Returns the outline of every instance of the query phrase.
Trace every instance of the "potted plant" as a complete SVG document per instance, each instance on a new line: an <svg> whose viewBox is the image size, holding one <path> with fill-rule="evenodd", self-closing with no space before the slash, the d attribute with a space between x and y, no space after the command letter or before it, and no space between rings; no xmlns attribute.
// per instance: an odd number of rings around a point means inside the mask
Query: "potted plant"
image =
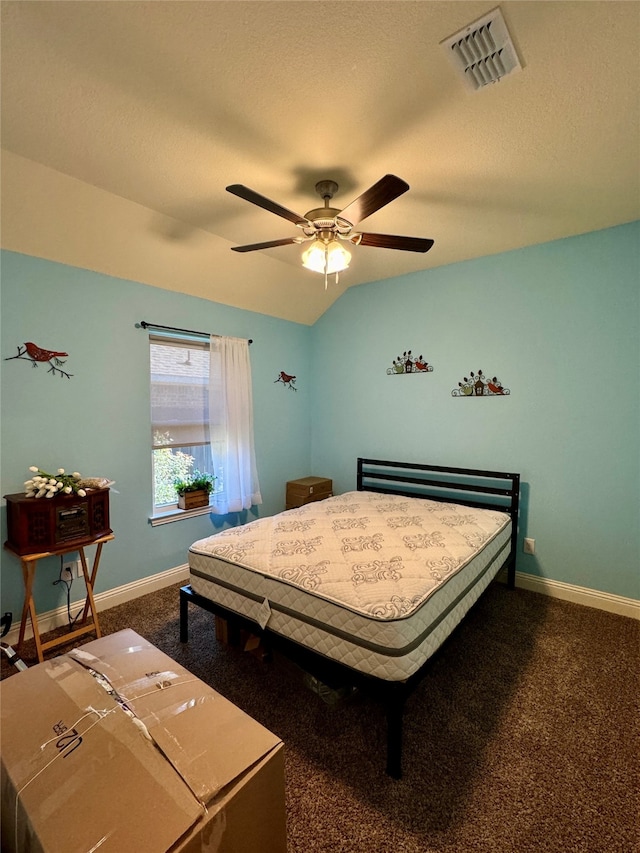
<svg viewBox="0 0 640 853"><path fill-rule="evenodd" d="M210 493L213 489L214 476L210 474L201 472L196 470L190 475L184 479L178 479L174 480L174 486L178 496L178 507L181 509L191 509L208 505Z"/></svg>

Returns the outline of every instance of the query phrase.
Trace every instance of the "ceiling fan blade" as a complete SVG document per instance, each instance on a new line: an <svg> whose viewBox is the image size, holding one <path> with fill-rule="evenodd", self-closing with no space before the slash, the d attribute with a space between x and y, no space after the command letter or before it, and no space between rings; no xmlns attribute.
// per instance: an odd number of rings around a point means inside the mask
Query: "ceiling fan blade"
<svg viewBox="0 0 640 853"><path fill-rule="evenodd" d="M338 218L343 219L354 225L363 220L408 190L409 186L406 182L394 175L387 174L341 211Z"/></svg>
<svg viewBox="0 0 640 853"><path fill-rule="evenodd" d="M435 241L431 239L394 235L388 235L372 233L362 233L358 245L426 253L433 245Z"/></svg>
<svg viewBox="0 0 640 853"><path fill-rule="evenodd" d="M307 219L287 209L273 201L242 185L238 184L234 184L226 187L227 191L264 209L292 222L297 225L307 225L309 224Z"/></svg>
<svg viewBox="0 0 640 853"><path fill-rule="evenodd" d="M299 238L282 238L282 239L270 241L254 244L241 246L231 247L233 251L240 252L247 252L281 246L298 243L300 242Z"/></svg>

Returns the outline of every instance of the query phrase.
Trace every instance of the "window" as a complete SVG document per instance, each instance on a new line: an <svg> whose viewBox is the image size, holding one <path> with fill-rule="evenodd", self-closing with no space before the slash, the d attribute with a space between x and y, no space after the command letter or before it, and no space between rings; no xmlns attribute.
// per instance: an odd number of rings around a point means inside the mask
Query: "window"
<svg viewBox="0 0 640 853"><path fill-rule="evenodd" d="M197 472L215 475L215 482L207 511L220 514L242 511L262 502L255 460L251 371L248 340L217 336L174 336L150 335L151 410L151 445L153 468L153 523L163 523L185 513L178 509L174 480L184 479Z"/></svg>
<svg viewBox="0 0 640 853"><path fill-rule="evenodd" d="M173 484L175 479L183 479L197 471L214 474L209 421L210 357L208 340L184 339L150 336L151 410L153 476L153 508L156 513L177 507L177 495ZM223 487L222 471L217 470L215 487L219 490Z"/></svg>

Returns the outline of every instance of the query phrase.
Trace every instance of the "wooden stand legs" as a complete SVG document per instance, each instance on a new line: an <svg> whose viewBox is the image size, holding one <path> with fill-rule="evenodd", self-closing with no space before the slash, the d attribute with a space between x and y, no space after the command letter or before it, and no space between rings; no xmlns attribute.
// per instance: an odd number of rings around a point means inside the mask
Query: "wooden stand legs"
<svg viewBox="0 0 640 853"><path fill-rule="evenodd" d="M71 630L60 636L42 643L33 594L35 577L38 561L43 558L68 553L62 549L38 554L29 554L20 556L25 593L18 640L18 649L22 646L25 636L27 618L31 620L38 661L43 662L43 653L47 650L66 643L90 632L95 632L97 638L102 637L93 590L98 571L104 543L113 539L114 535L108 535L88 544L96 544L97 547L91 570L87 562L84 545L77 546L73 549L78 551L82 568L86 591L85 601L79 621L80 627ZM91 613L91 621L86 621Z"/></svg>

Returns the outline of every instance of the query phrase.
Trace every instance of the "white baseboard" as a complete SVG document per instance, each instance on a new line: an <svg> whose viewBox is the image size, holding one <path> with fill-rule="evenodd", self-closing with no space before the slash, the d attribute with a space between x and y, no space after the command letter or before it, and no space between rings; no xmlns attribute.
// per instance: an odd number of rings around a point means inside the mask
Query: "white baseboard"
<svg viewBox="0 0 640 853"><path fill-rule="evenodd" d="M189 577L189 567L187 563L149 577L129 583L114 589L94 594L95 601L98 612L102 611L171 585L186 582ZM67 606L65 605L37 616L41 635L56 628L68 624ZM10 645L15 645L18 639L20 614L14 614L14 624L3 641ZM84 605L84 599L71 603L72 614L76 612ZM27 619L26 638L33 636L30 619Z"/></svg>
<svg viewBox="0 0 640 853"><path fill-rule="evenodd" d="M635 619L640 620L640 601L611 594L547 579L521 572L516 572L516 587L579 604L592 607ZM99 612L171 585L186 582L189 576L189 566L185 564L149 577L135 581L105 592L95 594L96 607ZM37 616L41 635L67 623L67 609L66 605ZM20 622L14 623L4 640L7 644L13 645L17 643ZM85 601L80 600L71 604L72 611L77 611ZM26 638L32 637L30 620L27 620Z"/></svg>
<svg viewBox="0 0 640 853"><path fill-rule="evenodd" d="M544 594L556 598L586 606L592 607L638 620L640 620L640 601L633 599L573 585L536 576L521 572L516 572L516 587L527 590Z"/></svg>

